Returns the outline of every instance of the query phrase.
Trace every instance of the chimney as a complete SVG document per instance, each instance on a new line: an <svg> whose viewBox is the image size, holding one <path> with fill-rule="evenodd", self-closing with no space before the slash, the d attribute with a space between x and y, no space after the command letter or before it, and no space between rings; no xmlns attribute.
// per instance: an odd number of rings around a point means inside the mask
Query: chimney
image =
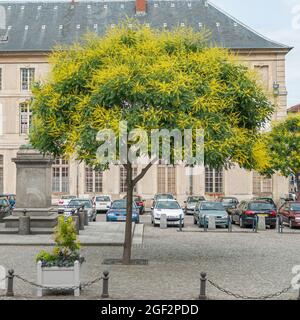
<svg viewBox="0 0 300 320"><path fill-rule="evenodd" d="M146 0L136 0L136 15L144 15L146 14L146 10L147 6Z"/></svg>

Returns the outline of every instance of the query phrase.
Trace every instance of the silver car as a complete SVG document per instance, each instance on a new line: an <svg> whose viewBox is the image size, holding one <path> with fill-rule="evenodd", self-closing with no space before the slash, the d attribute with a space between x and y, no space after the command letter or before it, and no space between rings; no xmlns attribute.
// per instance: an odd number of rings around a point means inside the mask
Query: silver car
<svg viewBox="0 0 300 320"><path fill-rule="evenodd" d="M95 221L96 221L96 211L94 206L91 200L89 199L82 199L76 198L78 199L72 199L69 203L65 208L64 212L64 216L67 217L72 215L72 213L84 206L84 210L87 212L88 218L90 222Z"/></svg>

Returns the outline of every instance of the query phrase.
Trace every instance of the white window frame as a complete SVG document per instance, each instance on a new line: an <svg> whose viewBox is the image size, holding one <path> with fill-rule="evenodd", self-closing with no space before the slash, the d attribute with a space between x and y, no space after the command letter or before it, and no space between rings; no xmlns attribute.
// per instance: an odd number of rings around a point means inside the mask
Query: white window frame
<svg viewBox="0 0 300 320"><path fill-rule="evenodd" d="M85 193L87 194L91 194L102 193L103 191L103 171L99 170L94 170L90 167L89 166L85 166L84 178L85 180ZM91 181L91 186L87 184L90 183L90 181L87 180L90 179ZM89 176L88 178L87 174L91 174L90 178ZM101 186L98 189L97 185Z"/></svg>
<svg viewBox="0 0 300 320"><path fill-rule="evenodd" d="M69 194L70 186L70 171L69 162L68 160L60 159L56 159L53 165L52 166L52 193L57 194ZM58 172L58 176L53 175L56 172ZM54 179L55 179L58 178L58 184L57 183ZM55 187L58 185L58 189ZM64 178L67 177L66 179Z"/></svg>
<svg viewBox="0 0 300 320"><path fill-rule="evenodd" d="M25 67L20 69L20 81L21 91L31 91L31 85L34 81L35 77L35 68L31 67ZM26 72L27 74L24 73Z"/></svg>

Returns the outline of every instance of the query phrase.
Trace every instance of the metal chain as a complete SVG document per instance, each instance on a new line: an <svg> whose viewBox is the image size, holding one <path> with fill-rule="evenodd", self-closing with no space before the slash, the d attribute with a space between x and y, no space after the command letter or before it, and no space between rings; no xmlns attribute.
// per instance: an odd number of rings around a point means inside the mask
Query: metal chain
<svg viewBox="0 0 300 320"><path fill-rule="evenodd" d="M286 293L292 289L292 288L291 284L289 287L285 288L284 289L273 294L266 295L253 297L234 293L221 287L212 281L208 279L207 281L214 287L220 291L226 294L234 297L238 299L249 300L265 300L270 299L281 296L281 295Z"/></svg>
<svg viewBox="0 0 300 320"><path fill-rule="evenodd" d="M96 283L102 280L103 278L104 277L100 277L88 282L80 284L79 286L65 287L53 287L40 285L26 279L21 276L17 275L14 275L16 278L32 286L43 289L54 290L62 290L60 291L67 290L73 290L82 289L91 286Z"/></svg>

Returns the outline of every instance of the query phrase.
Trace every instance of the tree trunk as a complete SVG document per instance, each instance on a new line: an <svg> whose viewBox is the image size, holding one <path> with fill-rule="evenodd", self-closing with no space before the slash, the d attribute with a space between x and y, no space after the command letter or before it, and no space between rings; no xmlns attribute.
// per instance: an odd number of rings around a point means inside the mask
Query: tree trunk
<svg viewBox="0 0 300 320"><path fill-rule="evenodd" d="M133 192L134 184L133 186L132 171L132 165L133 164L129 163L128 164L124 166L126 168L127 172L126 180L127 184L127 198L126 215L125 236L124 246L123 257L123 264L127 264L126 265L130 264L131 257L132 239L132 210Z"/></svg>
<svg viewBox="0 0 300 320"><path fill-rule="evenodd" d="M129 265L131 260L132 238L132 214L133 194L133 190L138 181L142 179L145 175L152 165L151 161L146 167L142 169L141 173L138 176L133 179L133 175L132 164L130 163L124 165L125 170L126 168L127 173L126 177L127 189L127 197L126 214L125 237L123 255L123 261L122 259L123 264L128 265Z"/></svg>

